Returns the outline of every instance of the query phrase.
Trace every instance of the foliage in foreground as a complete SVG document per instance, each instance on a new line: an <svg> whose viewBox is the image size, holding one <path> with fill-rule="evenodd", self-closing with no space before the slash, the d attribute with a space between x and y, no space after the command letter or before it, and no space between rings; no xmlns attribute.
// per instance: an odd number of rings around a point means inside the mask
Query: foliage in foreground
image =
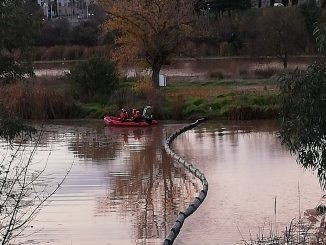
<svg viewBox="0 0 326 245"><path fill-rule="evenodd" d="M297 161L303 165L303 167L316 170L321 184L322 188L326 190L326 100L326 63L316 63L309 66L307 71L294 71L280 77L281 87L281 105L280 109L281 117L281 126L280 135L282 142L288 146L291 152L298 155Z"/></svg>
<svg viewBox="0 0 326 245"><path fill-rule="evenodd" d="M21 120L15 119L2 118L1 120L0 118L0 138L2 138L9 142L11 142L16 138L18 137L23 138L28 137L32 137L32 134L36 133L36 129L30 126L24 124Z"/></svg>
<svg viewBox="0 0 326 245"><path fill-rule="evenodd" d="M26 235L26 229L45 203L61 186L67 175L58 183L52 187L50 182L44 178L43 173L45 169L46 163L44 163L43 169L32 170L33 158L36 152L39 140L39 138L30 151L26 146L20 145L13 147L15 148L8 149L9 153L2 156L0 160L0 217L1 221L0 232L0 241L2 245L10 244L13 240Z"/></svg>

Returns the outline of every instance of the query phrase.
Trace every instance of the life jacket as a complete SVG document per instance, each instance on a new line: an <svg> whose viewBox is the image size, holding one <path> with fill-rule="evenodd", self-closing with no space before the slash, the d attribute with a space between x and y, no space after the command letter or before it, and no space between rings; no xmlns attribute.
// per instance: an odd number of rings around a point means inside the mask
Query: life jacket
<svg viewBox="0 0 326 245"><path fill-rule="evenodd" d="M134 118L136 115L136 109L132 109L132 117Z"/></svg>
<svg viewBox="0 0 326 245"><path fill-rule="evenodd" d="M140 120L141 122L142 116L139 110L137 110L133 116L133 121L139 122Z"/></svg>
<svg viewBox="0 0 326 245"><path fill-rule="evenodd" d="M120 120L122 121L126 121L128 117L128 115L126 111L125 112L121 112L120 115Z"/></svg>

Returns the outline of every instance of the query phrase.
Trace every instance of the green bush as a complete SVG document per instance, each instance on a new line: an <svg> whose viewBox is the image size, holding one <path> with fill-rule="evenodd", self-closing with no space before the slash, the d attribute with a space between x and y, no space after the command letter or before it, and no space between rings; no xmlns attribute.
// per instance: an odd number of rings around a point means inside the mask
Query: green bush
<svg viewBox="0 0 326 245"><path fill-rule="evenodd" d="M103 117L106 113L102 105L98 103L88 103L86 104L82 104L81 107L81 116L85 118L95 118L100 119L98 118L103 118Z"/></svg>
<svg viewBox="0 0 326 245"><path fill-rule="evenodd" d="M191 97L187 99L186 104L187 105L189 105L194 104L192 105L198 106L204 102L204 100L196 97Z"/></svg>
<svg viewBox="0 0 326 245"><path fill-rule="evenodd" d="M211 110L220 110L221 108L220 102L216 101L215 101L211 103L210 102L210 106Z"/></svg>
<svg viewBox="0 0 326 245"><path fill-rule="evenodd" d="M248 100L251 105L265 106L269 106L278 104L278 96L274 95L260 95L254 96L256 95L252 95L248 97Z"/></svg>
<svg viewBox="0 0 326 245"><path fill-rule="evenodd" d="M184 116L187 118L193 117L197 117L197 116L205 114L206 111L202 108L199 106L197 106L193 104L190 104L192 105L188 105L185 109L184 112Z"/></svg>
<svg viewBox="0 0 326 245"><path fill-rule="evenodd" d="M101 57L96 57L90 59L86 61L79 62L76 66L71 69L68 76L75 84L77 95L79 97L82 99L93 99L97 97L107 96L111 95L113 91L117 88L119 80L118 79L118 73L115 64L109 60Z"/></svg>

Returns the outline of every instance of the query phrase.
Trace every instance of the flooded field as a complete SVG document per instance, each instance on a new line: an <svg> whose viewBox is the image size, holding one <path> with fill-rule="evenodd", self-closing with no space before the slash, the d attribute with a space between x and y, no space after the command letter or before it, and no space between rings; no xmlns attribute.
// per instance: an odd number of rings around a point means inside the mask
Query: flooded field
<svg viewBox="0 0 326 245"><path fill-rule="evenodd" d="M70 167L72 168L62 187L52 198L32 223L33 227L24 231L28 236L21 240L23 244L57 244L61 245L76 244L112 245L160 244L173 223L177 214L193 200L200 188L200 183L179 166L175 166L163 150L162 146L167 135L185 124L160 123L157 127L145 128L105 128L100 120L92 121L58 121L44 126L45 131L38 151L34 159L36 169L48 161L45 175L54 185L61 179ZM274 220L274 201L277 197L277 225L280 230L298 215L299 198L298 193L298 184L300 187L301 211L315 207L322 195L316 176L309 172L303 170L280 144L275 134L277 127L273 122L209 122L180 136L173 145L174 149L204 172L209 183L209 192L207 198L198 211L187 219L175 245L198 245L235 244L257 234L259 229L269 220Z"/></svg>
<svg viewBox="0 0 326 245"><path fill-rule="evenodd" d="M221 75L226 78L253 77L257 72L269 70L277 72L284 70L282 64L277 58L249 58L243 57L227 58L209 58L187 59L172 59L170 64L163 67L160 73L175 80L182 79L186 77L190 80L199 80ZM35 63L35 74L38 76L58 76L63 75L77 62L73 61L59 61L57 62L43 62ZM293 69L297 68L302 69L306 68L308 64L319 59L316 57L294 57L289 59L289 69ZM133 68L127 68L125 71L126 75L131 76L135 75L135 72Z"/></svg>

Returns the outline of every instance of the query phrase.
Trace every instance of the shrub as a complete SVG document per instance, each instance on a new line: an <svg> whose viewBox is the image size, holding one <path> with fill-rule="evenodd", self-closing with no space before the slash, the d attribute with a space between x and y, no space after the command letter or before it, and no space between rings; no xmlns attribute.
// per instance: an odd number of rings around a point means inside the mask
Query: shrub
<svg viewBox="0 0 326 245"><path fill-rule="evenodd" d="M153 84L150 77L144 77L143 79L138 81L132 86L132 90L136 93L142 96L148 97L146 96L150 94L156 89L153 86Z"/></svg>
<svg viewBox="0 0 326 245"><path fill-rule="evenodd" d="M209 105L212 111L213 110L220 110L221 108L220 102L216 101L215 101Z"/></svg>
<svg viewBox="0 0 326 245"><path fill-rule="evenodd" d="M105 107L104 108L103 110L105 115L118 115L120 111L120 107L119 109L118 106L113 104L114 105L110 105Z"/></svg>
<svg viewBox="0 0 326 245"><path fill-rule="evenodd" d="M139 100L139 99L136 93L129 88L123 87L124 88L120 88L113 93L111 97L110 101L112 104L116 104L118 107L119 108L123 108L123 107L127 108L131 108L138 107L138 105L136 104Z"/></svg>
<svg viewBox="0 0 326 245"><path fill-rule="evenodd" d="M185 117L189 119L193 119L199 117L200 117L206 114L207 110L206 110L200 106L197 106L193 104L188 105L185 109L184 112Z"/></svg>
<svg viewBox="0 0 326 245"><path fill-rule="evenodd" d="M82 105L82 116L88 118L103 118L103 116L107 113L104 110L104 109L101 104L97 103L90 103Z"/></svg>
<svg viewBox="0 0 326 245"><path fill-rule="evenodd" d="M196 106L197 106L201 105L204 101L204 100L199 98L193 97L192 98L188 98L186 104L186 105L190 105L192 104Z"/></svg>
<svg viewBox="0 0 326 245"><path fill-rule="evenodd" d="M80 62L74 67L70 70L68 77L75 83L77 95L83 99L92 99L98 96L107 96L111 94L117 88L118 82L118 75L117 70L115 64L108 60L104 58L95 57L86 61Z"/></svg>
<svg viewBox="0 0 326 245"><path fill-rule="evenodd" d="M226 110L224 114L229 120L247 120L268 119L273 119L277 117L279 112L279 108L276 106L270 107L248 106L239 106L237 107L233 106Z"/></svg>
<svg viewBox="0 0 326 245"><path fill-rule="evenodd" d="M183 95L179 95L175 97L174 97L171 104L171 114L172 118L179 120L183 119L183 112L185 105L185 99Z"/></svg>

